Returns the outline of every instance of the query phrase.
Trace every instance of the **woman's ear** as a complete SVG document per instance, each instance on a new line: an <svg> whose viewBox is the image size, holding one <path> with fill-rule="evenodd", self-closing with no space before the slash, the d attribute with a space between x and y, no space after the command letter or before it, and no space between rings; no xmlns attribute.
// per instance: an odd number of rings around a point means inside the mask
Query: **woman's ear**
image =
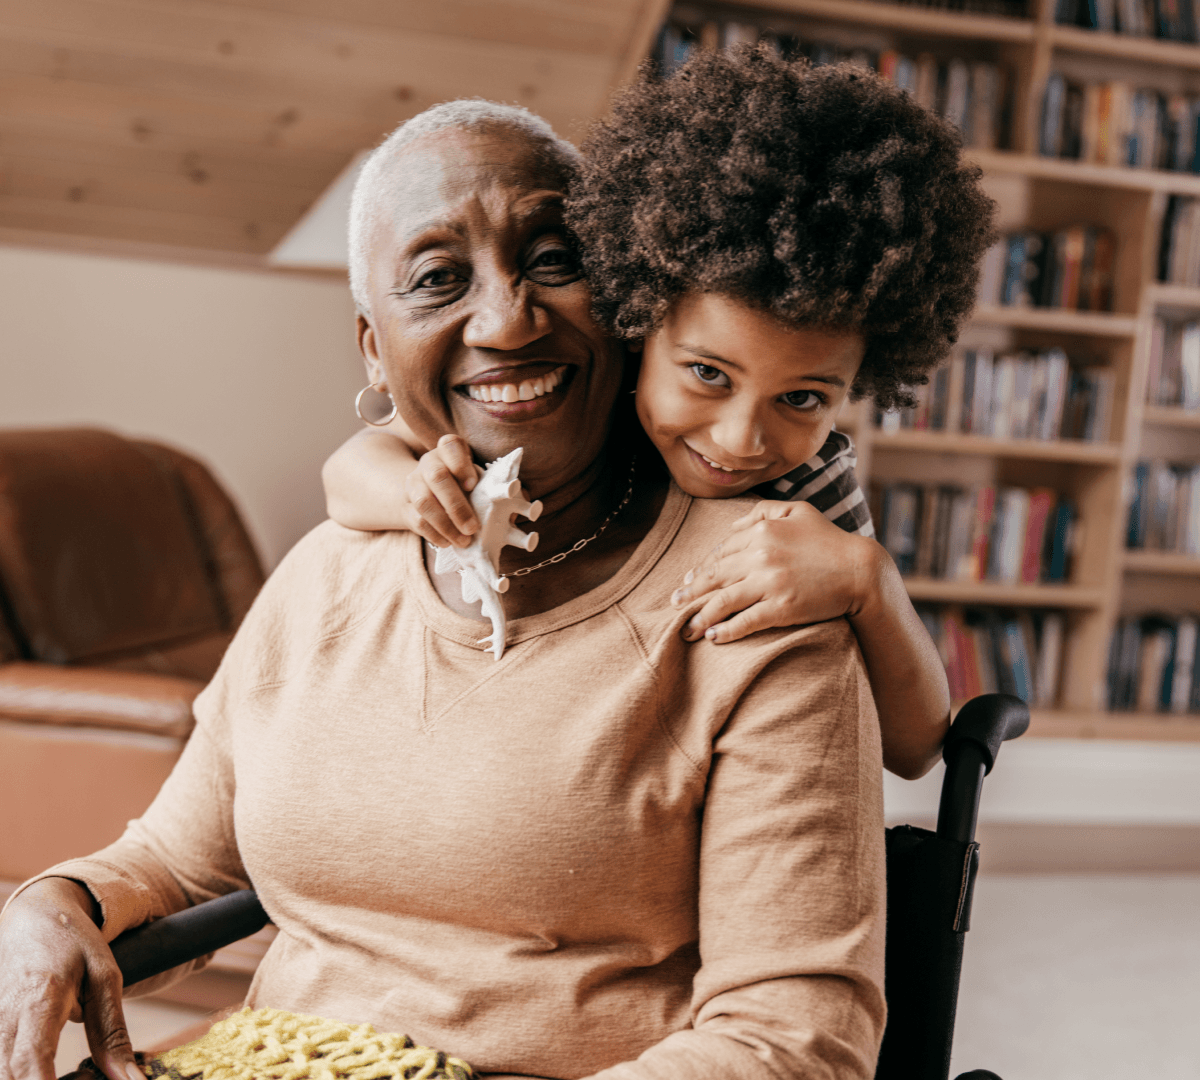
<svg viewBox="0 0 1200 1080"><path fill-rule="evenodd" d="M356 316L356 333L357 343L364 361L368 382L372 387L381 392L387 392L386 378L383 366L378 353L375 331L368 318L361 313Z"/></svg>
<svg viewBox="0 0 1200 1080"><path fill-rule="evenodd" d="M626 347L629 352L639 354L643 351L644 345L644 339L634 339L626 341Z"/></svg>

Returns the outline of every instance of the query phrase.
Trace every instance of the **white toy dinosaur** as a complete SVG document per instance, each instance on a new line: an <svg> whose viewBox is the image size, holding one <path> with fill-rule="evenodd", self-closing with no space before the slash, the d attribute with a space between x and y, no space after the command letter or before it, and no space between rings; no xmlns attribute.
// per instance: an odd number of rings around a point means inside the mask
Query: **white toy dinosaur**
<svg viewBox="0 0 1200 1080"><path fill-rule="evenodd" d="M466 548L438 548L434 572L444 573L454 570L461 575L462 599L467 603L482 602L482 614L492 622L492 634L479 644L491 644L495 659L499 660L503 654L506 637L506 616L498 595L507 591L510 581L499 574L500 549L507 545L516 546L532 553L539 539L536 532L525 533L514 527L510 519L514 513L536 522L542 511L541 501L527 502L520 497L521 486L517 477L524 450L519 448L487 466L468 498L480 523L480 528Z"/></svg>

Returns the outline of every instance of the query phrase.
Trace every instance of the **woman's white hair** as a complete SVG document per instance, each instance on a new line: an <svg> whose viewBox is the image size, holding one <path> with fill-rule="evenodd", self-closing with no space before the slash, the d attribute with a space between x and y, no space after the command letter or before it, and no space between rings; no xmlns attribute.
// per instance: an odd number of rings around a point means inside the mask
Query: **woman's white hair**
<svg viewBox="0 0 1200 1080"><path fill-rule="evenodd" d="M389 181L394 161L403 149L419 139L445 129L461 129L474 132L508 129L527 141L545 166L561 175L564 186L577 171L581 155L575 146L558 136L545 120L525 108L476 98L456 100L435 105L398 126L368 157L359 174L352 195L349 219L349 272L351 292L358 311L370 315L367 281L369 269L369 250L374 227L389 208L392 186Z"/></svg>

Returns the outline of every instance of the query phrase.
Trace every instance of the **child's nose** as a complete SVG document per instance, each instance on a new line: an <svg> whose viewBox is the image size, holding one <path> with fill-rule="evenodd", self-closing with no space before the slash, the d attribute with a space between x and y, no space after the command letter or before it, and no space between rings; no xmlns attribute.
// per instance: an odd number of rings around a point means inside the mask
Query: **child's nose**
<svg viewBox="0 0 1200 1080"><path fill-rule="evenodd" d="M739 410L732 410L723 416L712 430L712 436L714 443L728 454L743 459L747 459L761 456L765 452L766 444L763 426L758 418L752 413Z"/></svg>

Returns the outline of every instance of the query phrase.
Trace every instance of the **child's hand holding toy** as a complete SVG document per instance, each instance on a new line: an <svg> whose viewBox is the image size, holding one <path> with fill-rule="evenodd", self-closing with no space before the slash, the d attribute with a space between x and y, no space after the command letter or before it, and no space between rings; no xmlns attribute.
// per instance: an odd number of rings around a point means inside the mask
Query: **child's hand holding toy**
<svg viewBox="0 0 1200 1080"><path fill-rule="evenodd" d="M474 489L482 472L474 463L468 443L460 436L448 434L440 438L436 447L421 456L416 466L406 477L405 489L411 516L409 528L437 547L465 547L481 525L466 495Z"/></svg>
<svg viewBox="0 0 1200 1080"><path fill-rule="evenodd" d="M735 641L764 628L805 625L856 614L877 584L880 546L872 540L844 532L809 503L764 501L734 523L732 532L699 566L690 571L670 601L679 609L703 597L704 604L683 628L683 637L694 642L703 636L718 644Z"/></svg>

